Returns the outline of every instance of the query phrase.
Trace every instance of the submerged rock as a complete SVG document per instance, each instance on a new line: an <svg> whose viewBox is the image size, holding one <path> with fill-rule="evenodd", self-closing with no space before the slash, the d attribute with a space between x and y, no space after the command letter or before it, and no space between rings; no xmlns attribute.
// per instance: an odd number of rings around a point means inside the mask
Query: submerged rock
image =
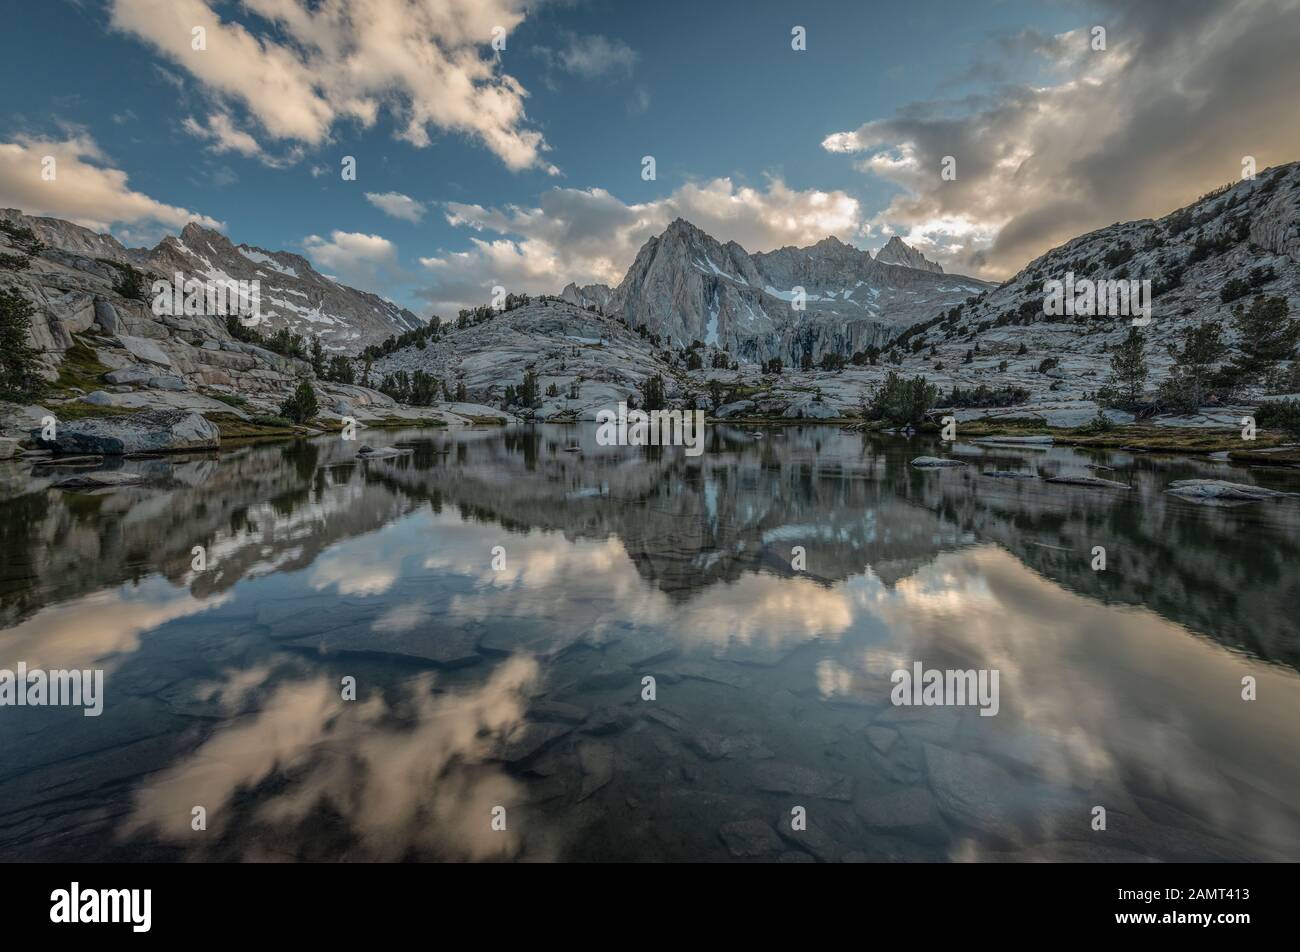
<svg viewBox="0 0 1300 952"><path fill-rule="evenodd" d="M65 477L53 483L54 488L67 489L85 489L114 488L139 483L142 478L139 474L116 471L103 471L77 474Z"/></svg>
<svg viewBox="0 0 1300 952"><path fill-rule="evenodd" d="M386 631L371 621L362 621L298 638L296 643L311 647L324 654L337 653L359 653L426 662L443 667L462 667L483 660L477 649L478 633L468 629L430 624L421 624L410 630ZM290 620L276 626L281 630L289 626Z"/></svg>
<svg viewBox="0 0 1300 952"><path fill-rule="evenodd" d="M1005 444L1012 445L1049 446L1054 444L1054 437L1047 435L1026 435L1024 436L993 436L976 438L972 441L978 444Z"/></svg>
<svg viewBox="0 0 1300 952"><path fill-rule="evenodd" d="M39 457L35 459L34 464L37 468L43 469L60 468L93 468L103 464L104 458L99 455L82 455L80 456Z"/></svg>
<svg viewBox="0 0 1300 952"><path fill-rule="evenodd" d="M769 824L760 820L740 820L723 824L719 831L719 835L733 856L740 858L760 856L784 850L784 843Z"/></svg>
<svg viewBox="0 0 1300 952"><path fill-rule="evenodd" d="M875 749L882 754L887 754L899 738L898 731L892 728L876 726L868 726L865 731L868 740Z"/></svg>
<svg viewBox="0 0 1300 952"><path fill-rule="evenodd" d="M413 454L413 450L409 449L401 449L388 447L374 448L364 444L357 452L357 458L368 460L387 459Z"/></svg>
<svg viewBox="0 0 1300 952"><path fill-rule="evenodd" d="M804 855L826 863L836 862L846 850L840 843L821 829L817 817L807 829L795 830L784 823L777 823L777 833L790 845L806 851Z"/></svg>
<svg viewBox="0 0 1300 952"><path fill-rule="evenodd" d="M961 825L978 830L1013 846L1022 846L1028 837L1027 824L1008 804L1008 793L1017 789L1012 776L988 758L975 754L959 752L932 744L925 744L924 749L930 788L941 813Z"/></svg>
<svg viewBox="0 0 1300 952"><path fill-rule="evenodd" d="M502 740L496 758L509 763L522 763L573 730L572 725L549 723L523 723L518 725Z"/></svg>
<svg viewBox="0 0 1300 952"><path fill-rule="evenodd" d="M1258 486L1211 479L1185 479L1171 482L1166 492L1191 499L1202 500L1228 500L1253 501L1296 496L1300 494L1277 491Z"/></svg>
<svg viewBox="0 0 1300 952"><path fill-rule="evenodd" d="M915 786L900 791L863 798L855 803L854 810L867 826L892 832L928 842L945 843L949 835L933 795L924 786Z"/></svg>
<svg viewBox="0 0 1300 952"><path fill-rule="evenodd" d="M1008 471L984 471L981 475L992 478L1010 479L1017 480L1032 480L1038 478L1036 474Z"/></svg>
<svg viewBox="0 0 1300 952"><path fill-rule="evenodd" d="M940 458L928 456L920 456L911 461L912 466L920 468L930 468L963 467L967 465L965 462L949 458Z"/></svg>
<svg viewBox="0 0 1300 952"><path fill-rule="evenodd" d="M1046 478L1045 481L1049 483L1098 488L1109 488L1127 490L1131 488L1128 484L1099 477L1084 475L1062 475Z"/></svg>
<svg viewBox="0 0 1300 952"><path fill-rule="evenodd" d="M53 445L61 453L89 453L114 456L193 450L217 449L221 441L217 426L198 413L182 410L150 410L132 414L66 421L59 424ZM38 428L30 433L33 439L39 440L42 432ZM48 446L50 441L41 441Z"/></svg>
<svg viewBox="0 0 1300 952"><path fill-rule="evenodd" d="M574 724L578 724L588 719L588 712L583 708L572 704L551 700L535 702L529 710L529 715L534 719L540 721L553 721Z"/></svg>
<svg viewBox="0 0 1300 952"><path fill-rule="evenodd" d="M18 442L17 438L0 437L0 460L9 459L15 456L17 452Z"/></svg>
<svg viewBox="0 0 1300 952"><path fill-rule="evenodd" d="M614 749L612 745L599 741L582 741L577 746L577 754L583 777L578 799L585 800L611 781L614 771Z"/></svg>
<svg viewBox="0 0 1300 952"><path fill-rule="evenodd" d="M754 786L766 792L807 795L826 799L847 801L852 799L852 782L849 777L795 764L774 761L759 764L753 771Z"/></svg>

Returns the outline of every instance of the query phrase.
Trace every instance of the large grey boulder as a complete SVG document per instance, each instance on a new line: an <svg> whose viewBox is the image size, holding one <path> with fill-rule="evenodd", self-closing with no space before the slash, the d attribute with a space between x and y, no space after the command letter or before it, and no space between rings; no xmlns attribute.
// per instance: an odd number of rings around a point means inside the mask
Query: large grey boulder
<svg viewBox="0 0 1300 952"><path fill-rule="evenodd" d="M188 389L188 385L182 377L170 375L151 376L147 382L147 386L153 389L157 389L178 392L184 391Z"/></svg>
<svg viewBox="0 0 1300 952"><path fill-rule="evenodd" d="M830 404L813 398L811 394L798 394L783 411L782 416L787 419L830 419L840 417L840 412Z"/></svg>
<svg viewBox="0 0 1300 952"><path fill-rule="evenodd" d="M144 384L155 375L150 371L134 367L128 367L109 372L104 376L105 381L113 385Z"/></svg>
<svg viewBox="0 0 1300 952"><path fill-rule="evenodd" d="M94 320L105 334L116 335L119 329L119 320L115 309L109 301L97 297L94 302Z"/></svg>
<svg viewBox="0 0 1300 952"><path fill-rule="evenodd" d="M112 396L106 392L101 390L97 390L79 397L79 401L88 404L98 406L113 406L113 401Z"/></svg>
<svg viewBox="0 0 1300 952"><path fill-rule="evenodd" d="M741 416L746 415L755 409L756 405L754 401L750 400L742 400L720 406L715 412L714 416L719 419L724 419L735 416Z"/></svg>
<svg viewBox="0 0 1300 952"><path fill-rule="evenodd" d="M138 360L168 369L173 369L172 360L157 342L146 338L127 335L120 335L118 339L125 349Z"/></svg>
<svg viewBox="0 0 1300 952"><path fill-rule="evenodd" d="M149 410L133 414L75 420L60 423L53 445L60 453L91 453L114 456L219 448L219 431L216 425L198 413L182 410ZM32 430L31 438L40 440L40 429ZM42 446L50 447L50 443L42 442Z"/></svg>

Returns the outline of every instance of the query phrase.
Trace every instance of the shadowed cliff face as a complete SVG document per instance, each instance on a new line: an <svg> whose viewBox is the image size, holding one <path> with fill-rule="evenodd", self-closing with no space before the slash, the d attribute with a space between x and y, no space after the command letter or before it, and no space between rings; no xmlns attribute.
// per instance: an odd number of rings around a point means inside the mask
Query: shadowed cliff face
<svg viewBox="0 0 1300 952"><path fill-rule="evenodd" d="M0 853L23 858L777 858L790 851L825 859L1300 857L1300 777L1291 776L1300 698L1300 643L1292 627L1300 501L1209 508L1164 493L1170 480L1202 476L1300 490L1296 475L1166 458L905 441L810 427L754 433L714 426L698 459L675 448L599 447L593 427L521 427L380 435L412 452L367 463L337 437L247 448L220 456L124 462L147 483L99 495L52 490L53 474L1 463L0 666L104 667L108 694L102 718L60 708L0 709ZM973 708L895 708L888 674L913 663L1001 671L1001 713L981 718ZM1087 475L1096 464L1131 490L1088 489L981 475L985 471ZM788 827L791 804L808 806L823 839L802 839ZM938 451L968 460L967 468L922 472L909 460ZM1091 807L1111 811L1109 838L1090 829ZM490 830L491 808L508 805L508 836ZM193 835L192 806L208 810L210 836ZM1259 681L1259 701L1240 700L1242 676ZM656 678L657 700L641 700L644 676ZM356 702L339 696L346 677L357 679ZM1094 546L1106 548L1106 570L1093 570ZM204 546L207 567L193 570L193 546Z"/></svg>

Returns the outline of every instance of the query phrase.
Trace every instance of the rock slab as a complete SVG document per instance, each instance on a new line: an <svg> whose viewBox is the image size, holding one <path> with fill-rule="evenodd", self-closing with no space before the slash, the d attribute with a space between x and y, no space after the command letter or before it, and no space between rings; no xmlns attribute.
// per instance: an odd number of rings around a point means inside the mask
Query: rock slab
<svg viewBox="0 0 1300 952"><path fill-rule="evenodd" d="M218 426L198 413L175 409L143 411L135 414L74 420L59 424L53 446L59 453L98 454L108 456L126 456L135 454L217 449L220 443ZM30 432L33 439L40 440L41 431L37 429ZM50 446L50 441L42 441L42 446Z"/></svg>

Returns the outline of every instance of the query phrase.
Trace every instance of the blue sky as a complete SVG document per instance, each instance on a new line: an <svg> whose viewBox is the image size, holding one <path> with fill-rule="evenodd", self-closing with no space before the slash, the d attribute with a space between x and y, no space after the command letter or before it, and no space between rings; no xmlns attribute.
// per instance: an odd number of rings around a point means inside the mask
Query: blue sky
<svg viewBox="0 0 1300 952"><path fill-rule="evenodd" d="M458 70L470 56L489 65L460 70L493 95L454 106L456 85L426 87L425 71L391 82L382 46L357 52L348 65L369 78L355 81L308 38L366 45L362 25L323 16L337 0L168 0L50 0L9 10L0 66L0 156L1 202L110 229L128 243L151 244L193 214L219 223L235 241L308 254L322 271L385 294L424 313L472 302L477 287L499 281L528 290L557 290L569 280L616 280L641 242L678 213L752 251L816 240L827 232L872 249L895 230L952 269L992 275L1015 269L1043 247L997 248L1002 229L1029 221L1039 208L989 206L992 185L1008 188L1052 150L1034 114L1090 108L1070 90L1080 75L1167 83L1141 51L1154 48L1158 20L1134 18L1105 3L957 2L550 2L526 10L512 0L480 0L478 22L458 22L447 0L367 0L401 28L420 33ZM66 175L88 168L120 174L42 193L13 176L39 152L67 155ZM1215 26L1211 7L1188 0L1184 48L1163 37L1167 71ZM256 56L212 33L208 50L191 54L187 26L203 15L259 45ZM266 75L268 49L324 92L293 88L282 94L250 77ZM945 149L978 171L962 180L968 196L929 190ZM1235 141L1184 187L1228 180L1236 153L1263 145ZM1172 210L1180 193L1144 189L1128 201L1134 215ZM1089 215L1062 207L1061 229L1108 224L1109 206ZM1049 203L1073 161L1058 157L1055 181L1026 183ZM1087 29L1108 23L1112 56L1087 50ZM412 102L421 98L436 117L410 135ZM487 26L507 22L506 49L493 56ZM396 195L418 202L418 221L392 214ZM338 163L347 154L358 159L357 181L341 181ZM524 110L501 121L481 118L501 103ZM807 29L807 51L790 49L795 24ZM656 158L657 180L641 180L643 155ZM411 10L428 5L428 30L417 30ZM1260 2L1277 8L1293 26L1295 4ZM1275 161L1297 158L1274 136ZM1126 138L1107 119L1100 138ZM825 139L837 133L851 144L832 150ZM129 201L94 191L117 188Z"/></svg>

